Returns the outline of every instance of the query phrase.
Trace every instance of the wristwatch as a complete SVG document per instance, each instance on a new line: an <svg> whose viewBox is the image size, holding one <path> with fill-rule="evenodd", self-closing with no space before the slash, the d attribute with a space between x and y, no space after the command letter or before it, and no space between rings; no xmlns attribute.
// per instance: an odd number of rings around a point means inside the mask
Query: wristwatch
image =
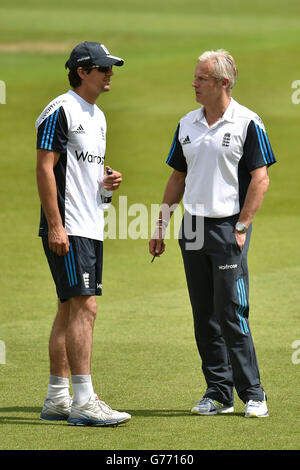
<svg viewBox="0 0 300 470"><path fill-rule="evenodd" d="M241 222L237 222L235 226L236 231L240 233L246 233L248 229L248 228L245 224Z"/></svg>

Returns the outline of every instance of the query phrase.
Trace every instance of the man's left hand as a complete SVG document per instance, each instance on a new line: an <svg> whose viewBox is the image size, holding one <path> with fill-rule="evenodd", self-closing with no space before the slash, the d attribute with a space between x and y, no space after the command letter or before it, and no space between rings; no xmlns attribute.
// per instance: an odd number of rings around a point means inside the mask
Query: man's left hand
<svg viewBox="0 0 300 470"><path fill-rule="evenodd" d="M236 230L234 231L235 235L237 244L239 246L240 250L241 252L246 241L246 233L241 233Z"/></svg>
<svg viewBox="0 0 300 470"><path fill-rule="evenodd" d="M119 188L120 185L122 181L122 175L120 172L113 170L112 169L113 173L110 175L105 175L103 179L103 184L105 189L109 191L113 191ZM106 169L111 169L111 168L107 166Z"/></svg>

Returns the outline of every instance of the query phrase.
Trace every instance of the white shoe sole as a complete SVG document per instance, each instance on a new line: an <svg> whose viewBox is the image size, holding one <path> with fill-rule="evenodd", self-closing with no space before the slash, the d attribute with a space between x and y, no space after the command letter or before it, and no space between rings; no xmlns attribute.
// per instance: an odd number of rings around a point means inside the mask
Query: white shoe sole
<svg viewBox="0 0 300 470"><path fill-rule="evenodd" d="M90 415L86 412L81 412L77 410L72 413L72 410L67 420L68 424L72 425L83 426L115 426L119 424L127 422L131 419L131 415L126 413L123 414L119 413L119 416L112 416L105 418L101 419L94 415Z"/></svg>
<svg viewBox="0 0 300 470"><path fill-rule="evenodd" d="M254 413L246 413L245 416L245 418L262 418L269 417L269 414L267 413L262 415L258 415Z"/></svg>
<svg viewBox="0 0 300 470"><path fill-rule="evenodd" d="M97 427L106 426L116 426L123 423L127 422L132 418L115 419L107 420L103 421L95 419L89 418L81 418L77 417L75 418L69 417L67 421L68 425L79 426L99 426Z"/></svg>

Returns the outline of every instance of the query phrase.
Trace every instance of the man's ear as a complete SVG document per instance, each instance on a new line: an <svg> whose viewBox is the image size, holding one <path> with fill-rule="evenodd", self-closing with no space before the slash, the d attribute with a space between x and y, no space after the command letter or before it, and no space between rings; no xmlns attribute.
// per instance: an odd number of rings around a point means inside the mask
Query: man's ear
<svg viewBox="0 0 300 470"><path fill-rule="evenodd" d="M222 82L223 89L224 88L228 90L230 84L230 80L227 78L223 78L221 82Z"/></svg>
<svg viewBox="0 0 300 470"><path fill-rule="evenodd" d="M83 67L78 67L77 69L77 73L80 78L83 79L87 73L86 70L85 71Z"/></svg>

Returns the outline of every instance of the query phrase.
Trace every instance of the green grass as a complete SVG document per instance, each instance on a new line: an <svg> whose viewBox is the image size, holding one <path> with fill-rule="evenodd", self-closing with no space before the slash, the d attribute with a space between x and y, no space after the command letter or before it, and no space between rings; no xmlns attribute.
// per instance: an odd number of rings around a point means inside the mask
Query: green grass
<svg viewBox="0 0 300 470"><path fill-rule="evenodd" d="M203 2L199 0L150 2L112 0L104 6L96 1L64 0L49 2L13 0L0 9L0 79L7 83L7 105L0 105L0 150L1 252L0 291L1 295L0 338L6 345L7 360L5 365L0 364L0 449L138 449L235 449L299 449L298 400L299 366L292 363L292 342L299 338L299 310L300 252L297 236L299 232L298 137L299 107L291 103L291 83L300 77L300 72L296 59L300 46L299 1L272 1L244 3L236 0ZM122 171L124 179L118 195L128 195L128 203L159 204L170 170L164 164L179 117L196 107L191 85L197 56L206 49L226 48L235 56L239 67L239 80L233 94L234 98L258 112L264 120L279 163L270 169L271 185L255 222L249 257L251 281L251 306L250 323L255 342L263 383L269 398L270 419L256 421L243 419L244 406L237 398L234 416L196 417L188 414L193 402L201 397L205 387L193 334L192 318L178 246L175 240L168 241L166 254L151 265L146 240L106 240L105 245L103 297L98 300L99 311L94 334L93 379L96 391L113 407L133 413L131 422L118 428L80 429L69 427L63 423L50 424L39 421L39 413L47 390L48 374L48 338L55 311L55 293L37 233L39 218L39 204L35 181L35 119L49 101L68 88L64 66L70 47L85 39L103 41L113 53L125 58L127 64L114 73L111 92L98 100L108 119L107 161Z"/></svg>

